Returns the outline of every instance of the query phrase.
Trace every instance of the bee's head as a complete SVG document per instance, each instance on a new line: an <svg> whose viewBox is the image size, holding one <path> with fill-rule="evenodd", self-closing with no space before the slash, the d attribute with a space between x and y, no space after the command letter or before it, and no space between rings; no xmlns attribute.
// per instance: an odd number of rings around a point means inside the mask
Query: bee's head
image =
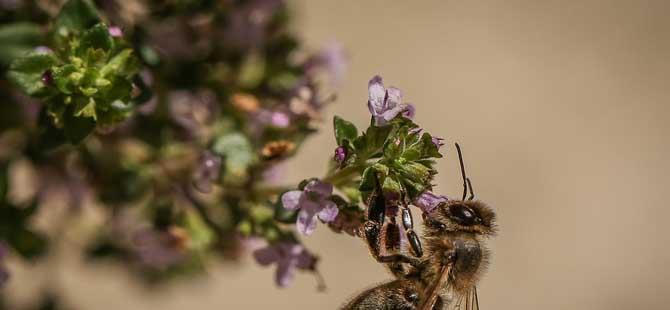
<svg viewBox="0 0 670 310"><path fill-rule="evenodd" d="M439 206L432 212L426 215L424 220L427 232L434 235L446 232L461 232L477 234L478 235L489 236L495 234L495 214L492 209L480 201L474 200L463 201L457 200L451 200Z"/></svg>

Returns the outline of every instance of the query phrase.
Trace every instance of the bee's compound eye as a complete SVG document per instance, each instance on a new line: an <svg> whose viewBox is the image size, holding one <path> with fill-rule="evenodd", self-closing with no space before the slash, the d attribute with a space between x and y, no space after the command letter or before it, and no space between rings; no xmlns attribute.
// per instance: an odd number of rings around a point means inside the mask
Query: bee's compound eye
<svg viewBox="0 0 670 310"><path fill-rule="evenodd" d="M474 225L477 221L477 217L475 213L471 209L466 206L461 204L459 204L450 206L450 217L455 220L458 224L466 226Z"/></svg>

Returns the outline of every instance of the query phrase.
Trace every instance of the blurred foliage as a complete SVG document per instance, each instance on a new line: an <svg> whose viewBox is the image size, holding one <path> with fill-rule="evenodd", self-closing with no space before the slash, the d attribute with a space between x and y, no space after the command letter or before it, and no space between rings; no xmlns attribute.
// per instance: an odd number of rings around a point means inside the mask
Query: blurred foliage
<svg viewBox="0 0 670 310"><path fill-rule="evenodd" d="M63 200L68 210L62 218L49 218L53 225L69 231L72 217L81 217L83 209L94 208L105 216L104 224L93 230L94 237L85 236L87 257L121 262L141 278L154 283L203 271L212 258L235 259L258 238L273 243L283 240L299 241L289 228L273 219L279 195L287 189L272 181L275 168L295 153L305 139L316 131L323 107L330 99L322 93L330 73L342 64L331 58L333 51L313 53L305 49L288 28L292 16L283 0L214 1L147 1L136 0L0 1L0 117L0 246L6 245L10 256L35 262L61 241L62 230L51 230L33 225L45 206ZM20 163L32 174L28 188L10 188L16 183L10 171ZM8 192L27 192L29 197L19 202ZM53 296L39 309L58 309Z"/></svg>

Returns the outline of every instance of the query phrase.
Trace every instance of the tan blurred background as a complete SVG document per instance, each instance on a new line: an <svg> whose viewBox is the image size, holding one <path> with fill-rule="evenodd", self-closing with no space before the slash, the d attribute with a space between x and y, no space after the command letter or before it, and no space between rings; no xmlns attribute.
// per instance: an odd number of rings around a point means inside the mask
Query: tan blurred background
<svg viewBox="0 0 670 310"><path fill-rule="evenodd" d="M381 73L387 84L401 87L407 100L417 105L417 122L451 142L460 141L478 197L496 207L499 217L500 234L490 242L494 255L491 266L480 287L481 309L668 309L670 301L670 234L663 228L670 215L667 198L670 182L670 60L670 1L292 1L300 17L298 30L313 48L337 39L347 48L352 61L337 103L328 109L328 119L338 113L362 127L368 122L366 83L373 74ZM305 243L323 257L322 271L329 285L328 293L316 293L313 276L301 273L289 289L275 289L272 269L262 269L249 260L237 268L213 265L210 276L153 292L144 289L119 269L82 268L78 262L64 262L66 268L50 272L60 275L60 289L68 295L68 303L81 309L333 309L364 288L389 277L382 267L372 261L361 241L321 229ZM298 182L302 177L322 175L334 145L329 121L292 162L287 182ZM445 160L439 161L438 192L455 195L461 191L453 147ZM30 300L30 289L14 289L17 300ZM46 275L35 270L14 275L28 285L31 274Z"/></svg>

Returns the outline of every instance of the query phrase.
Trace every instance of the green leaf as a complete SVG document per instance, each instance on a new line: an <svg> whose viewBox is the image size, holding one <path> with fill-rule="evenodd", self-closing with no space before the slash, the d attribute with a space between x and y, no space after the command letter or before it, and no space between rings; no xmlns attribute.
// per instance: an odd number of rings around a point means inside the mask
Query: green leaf
<svg viewBox="0 0 670 310"><path fill-rule="evenodd" d="M226 180L235 183L243 182L243 178L247 176L247 169L251 164L255 162L256 158L250 143L243 134L235 132L219 137L215 142L212 148L214 152L224 157L225 165L225 174Z"/></svg>
<svg viewBox="0 0 670 310"><path fill-rule="evenodd" d="M408 179L403 179L402 182L406 190L408 195L408 200L413 201L423 192L427 189L426 184L425 186L423 182L419 182Z"/></svg>
<svg viewBox="0 0 670 310"><path fill-rule="evenodd" d="M75 89L75 85L78 84L78 81L74 81L70 76L78 70L73 64L68 64L63 66L55 68L53 71L53 76L54 82L59 91L66 94L72 94Z"/></svg>
<svg viewBox="0 0 670 310"><path fill-rule="evenodd" d="M14 61L11 66L8 76L11 80L29 96L39 96L47 94L47 88L42 81L42 75L54 65L56 64L57 60L52 54L46 53L30 53L25 56Z"/></svg>
<svg viewBox="0 0 670 310"><path fill-rule="evenodd" d="M400 183L394 178L390 176L385 178L383 183L382 186L383 191L386 197L401 197L402 187Z"/></svg>
<svg viewBox="0 0 670 310"><path fill-rule="evenodd" d="M404 161L400 162L396 162L394 165L394 170L398 171L403 178L409 179L420 183L425 184L431 180L431 168L419 163L415 162L409 162Z"/></svg>
<svg viewBox="0 0 670 310"><path fill-rule="evenodd" d="M358 137L354 140L354 146L360 157L364 158L368 158L375 155L381 151L388 138L390 134L394 128L393 126L385 126L379 127L372 125L366 130L365 134Z"/></svg>
<svg viewBox="0 0 670 310"><path fill-rule="evenodd" d="M116 55L105 65L101 68L99 72L101 77L106 77L111 74L127 77L130 77L138 72L138 61L133 55L131 49L124 49Z"/></svg>
<svg viewBox="0 0 670 310"><path fill-rule="evenodd" d="M185 218L185 228L188 232L190 238L189 247L194 250L198 251L202 251L207 249L209 245L211 245L215 238L214 232L210 229L200 216L199 216L194 212L187 212Z"/></svg>
<svg viewBox="0 0 670 310"><path fill-rule="evenodd" d="M88 0L70 0L64 4L54 23L54 30L58 36L65 37L74 32L83 31L100 22L100 19L96 8L92 1Z"/></svg>
<svg viewBox="0 0 670 310"><path fill-rule="evenodd" d="M78 49L78 55L84 56L89 49L96 50L108 51L112 49L114 43L113 39L109 33L108 27L104 24L100 23L89 29L85 31L82 35Z"/></svg>
<svg viewBox="0 0 670 310"><path fill-rule="evenodd" d="M102 49L89 49L85 51L83 58L85 66L92 68L99 68L105 65L107 61L109 52Z"/></svg>
<svg viewBox="0 0 670 310"><path fill-rule="evenodd" d="M95 120L97 120L96 108L96 104L94 99L93 98L89 98L88 102L78 102L76 107L75 108L74 115L78 117L82 117L91 118Z"/></svg>
<svg viewBox="0 0 670 310"><path fill-rule="evenodd" d="M377 178L380 178L382 182L389 173L389 168L383 164L377 163L365 169L362 176L361 182L359 186L359 190L364 193L373 191L377 186Z"/></svg>
<svg viewBox="0 0 670 310"><path fill-rule="evenodd" d="M250 88L254 88L260 84L265 74L266 66L265 60L264 56L257 53L253 53L244 59L239 70L238 79L239 84L243 87Z"/></svg>
<svg viewBox="0 0 670 310"><path fill-rule="evenodd" d="M354 124L343 119L336 115L333 120L335 137L338 145L344 145L344 140L354 141L358 134L358 130Z"/></svg>
<svg viewBox="0 0 670 310"><path fill-rule="evenodd" d="M0 26L0 46L3 46L0 50L0 65L6 66L16 59L33 50L43 39L43 35L40 26L36 24L25 22L19 22Z"/></svg>
<svg viewBox="0 0 670 310"><path fill-rule="evenodd" d="M442 154L439 153L439 149L437 145L432 141L432 137L429 133L424 133L421 139L423 148L422 149L422 158L443 158Z"/></svg>
<svg viewBox="0 0 670 310"><path fill-rule="evenodd" d="M64 132L66 137L69 142L73 144L77 144L89 135L95 128L96 123L94 119L90 117L81 117L75 116L75 111L72 109L68 109L64 114Z"/></svg>
<svg viewBox="0 0 670 310"><path fill-rule="evenodd" d="M359 187L359 191L362 192L370 192L374 190L376 186L375 173L375 172L374 168L370 167L369 167L364 170L362 177Z"/></svg>

